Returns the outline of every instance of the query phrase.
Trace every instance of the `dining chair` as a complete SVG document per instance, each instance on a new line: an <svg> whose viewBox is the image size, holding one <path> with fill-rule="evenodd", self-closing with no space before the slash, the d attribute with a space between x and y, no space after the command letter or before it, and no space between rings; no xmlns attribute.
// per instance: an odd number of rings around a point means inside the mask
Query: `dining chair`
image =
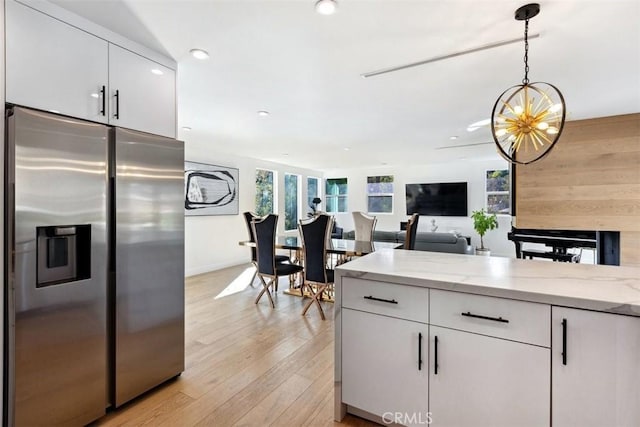
<svg viewBox="0 0 640 427"><path fill-rule="evenodd" d="M291 263L276 263L275 245L276 231L278 215L270 214L262 218L257 218L252 220L252 226L256 240L257 264L257 274L263 286L263 288L255 300L256 305L265 292L270 300L271 308L275 308L269 287L273 287L275 292L277 289L279 276L292 276L302 271L303 267L299 265Z"/></svg>
<svg viewBox="0 0 640 427"><path fill-rule="evenodd" d="M255 235L251 222L255 219L261 218L256 214L248 211L243 213L248 231L250 242L254 243L256 242ZM250 247L251 251L251 262L255 268L255 270L250 283L252 286L258 272L257 261L257 253L255 245L254 247ZM286 255L275 255L275 259L276 263L290 262L290 257Z"/></svg>
<svg viewBox="0 0 640 427"><path fill-rule="evenodd" d="M373 233L377 220L376 216L370 216L358 211L354 211L352 214L354 221L355 236L355 240L364 241L373 241Z"/></svg>
<svg viewBox="0 0 640 427"><path fill-rule="evenodd" d="M302 293L303 297L305 286L311 294L311 299L305 306L302 313L303 317L314 302L317 306L322 320L326 319L320 302L324 293L334 282L334 270L326 268L327 264L327 255L326 246L327 238L331 237L332 216L321 214L309 220L300 220L299 229L303 244L304 262L304 269L302 285Z"/></svg>
<svg viewBox="0 0 640 427"><path fill-rule="evenodd" d="M407 223L405 239L403 248L409 250L414 250L418 224L419 218L419 214L415 213L409 218Z"/></svg>

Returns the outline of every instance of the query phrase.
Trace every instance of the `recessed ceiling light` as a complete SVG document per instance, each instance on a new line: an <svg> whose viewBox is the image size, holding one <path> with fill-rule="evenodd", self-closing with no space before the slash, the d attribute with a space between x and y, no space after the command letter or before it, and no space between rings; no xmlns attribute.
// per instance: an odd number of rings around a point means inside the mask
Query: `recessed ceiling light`
<svg viewBox="0 0 640 427"><path fill-rule="evenodd" d="M261 110L257 112L258 115L262 117L265 117L270 115L271 114L267 111L265 110Z"/></svg>
<svg viewBox="0 0 640 427"><path fill-rule="evenodd" d="M349 147L345 147L344 150L344 151L348 151L351 149Z"/></svg>
<svg viewBox="0 0 640 427"><path fill-rule="evenodd" d="M486 126L487 126L491 123L491 119L485 119L478 121L471 124L467 127L467 132L471 132L475 131L481 127Z"/></svg>
<svg viewBox="0 0 640 427"><path fill-rule="evenodd" d="M187 131L191 131L192 129L192 128L187 126L183 126L182 129L182 130Z"/></svg>
<svg viewBox="0 0 640 427"><path fill-rule="evenodd" d="M337 8L337 4L335 0L318 0L316 3L315 8L318 13L324 15L329 15L334 14Z"/></svg>
<svg viewBox="0 0 640 427"><path fill-rule="evenodd" d="M152 69L151 72L156 75L163 75L163 71L162 71L158 69Z"/></svg>
<svg viewBox="0 0 640 427"><path fill-rule="evenodd" d="M458 139L458 136L450 136L450 140L454 140Z"/></svg>
<svg viewBox="0 0 640 427"><path fill-rule="evenodd" d="M208 52L202 49L199 49L195 48L190 50L191 55L197 59L203 60L209 58L209 56Z"/></svg>

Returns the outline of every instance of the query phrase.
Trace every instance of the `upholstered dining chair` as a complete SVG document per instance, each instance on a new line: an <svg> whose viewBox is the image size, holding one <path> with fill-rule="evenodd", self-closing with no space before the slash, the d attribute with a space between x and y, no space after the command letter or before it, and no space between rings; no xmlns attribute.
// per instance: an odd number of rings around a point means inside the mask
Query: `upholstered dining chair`
<svg viewBox="0 0 640 427"><path fill-rule="evenodd" d="M276 263L275 240L278 215L270 214L262 218L257 218L252 221L252 226L256 239L257 265L257 274L260 279L263 288L255 300L255 305L266 292L272 308L276 308L269 289L270 285L277 292L278 278L281 276L292 276L300 272L304 269L299 265L291 263Z"/></svg>
<svg viewBox="0 0 640 427"><path fill-rule="evenodd" d="M254 243L256 242L255 235L251 222L255 219L261 218L256 214L248 211L243 213L248 231L250 242ZM250 283L252 286L258 272L257 261L257 254L256 247L250 247L251 251L251 262L254 266L255 270ZM276 263L290 262L290 257L285 255L275 255L275 259Z"/></svg>
<svg viewBox="0 0 640 427"><path fill-rule="evenodd" d="M303 297L305 286L311 294L311 299L305 306L302 313L304 317L312 304L316 304L320 313L322 320L326 319L320 302L324 293L334 282L334 270L326 268L327 258L326 245L327 239L331 237L332 217L321 213L312 219L306 220L300 220L299 229L303 244L304 260L304 267L303 280L301 290Z"/></svg>
<svg viewBox="0 0 640 427"><path fill-rule="evenodd" d="M364 212L354 211L352 214L354 221L355 236L355 240L362 241L373 241L373 233L377 220L376 216L369 216L363 213Z"/></svg>
<svg viewBox="0 0 640 427"><path fill-rule="evenodd" d="M409 250L415 250L415 243L418 224L419 218L419 214L415 213L409 218L407 223L405 240L403 248Z"/></svg>

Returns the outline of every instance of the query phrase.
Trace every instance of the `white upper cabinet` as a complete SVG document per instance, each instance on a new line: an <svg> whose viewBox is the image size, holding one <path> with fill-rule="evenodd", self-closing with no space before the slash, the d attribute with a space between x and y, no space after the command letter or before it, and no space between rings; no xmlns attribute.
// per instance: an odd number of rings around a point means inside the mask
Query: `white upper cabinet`
<svg viewBox="0 0 640 427"><path fill-rule="evenodd" d="M80 20L78 26L68 13L62 15L65 21L56 18L56 7L44 2L38 6L46 6L46 13L12 0L6 0L6 100L10 103L59 113L82 119L114 125L174 138L176 134L176 114L175 71L151 59L160 56L140 47L146 57L109 42L111 33L119 45L136 45L97 26L88 26L90 30L101 29L96 32L100 37L87 31L86 22Z"/></svg>
<svg viewBox="0 0 640 427"><path fill-rule="evenodd" d="M155 62L110 43L109 47L110 107L110 123L122 127L140 130L163 136L175 137L175 72Z"/></svg>
<svg viewBox="0 0 640 427"><path fill-rule="evenodd" d="M108 42L26 6L12 1L6 1L6 100L11 103L59 113L75 117L106 123L108 119L107 112L103 107L103 96L102 89L108 86Z"/></svg>

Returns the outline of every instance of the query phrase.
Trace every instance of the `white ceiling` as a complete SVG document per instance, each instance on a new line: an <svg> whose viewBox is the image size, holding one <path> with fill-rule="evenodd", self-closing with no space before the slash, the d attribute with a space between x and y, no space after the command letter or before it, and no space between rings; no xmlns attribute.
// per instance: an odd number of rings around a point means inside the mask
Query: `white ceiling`
<svg viewBox="0 0 640 427"><path fill-rule="evenodd" d="M314 169L429 163L433 161L497 157L491 144L455 149L437 148L491 141L488 127L469 134L465 128L471 123L490 116L494 102L504 89L520 82L523 76L523 44L519 43L366 79L360 73L430 58L522 36L525 24L513 19L514 10L526 2L469 0L463 1L340 0L337 14L322 17L314 11L314 0L228 0L54 0L58 4L142 44L178 60L178 127L189 126L194 130L179 134L193 150L221 151ZM541 14L530 21L530 32L542 34L530 43L530 80L547 81L559 87L566 100L569 120L640 112L640 0L558 0L541 2ZM207 50L211 56L206 62L193 59L188 52L195 47ZM269 110L270 117L258 117L257 110Z"/></svg>

